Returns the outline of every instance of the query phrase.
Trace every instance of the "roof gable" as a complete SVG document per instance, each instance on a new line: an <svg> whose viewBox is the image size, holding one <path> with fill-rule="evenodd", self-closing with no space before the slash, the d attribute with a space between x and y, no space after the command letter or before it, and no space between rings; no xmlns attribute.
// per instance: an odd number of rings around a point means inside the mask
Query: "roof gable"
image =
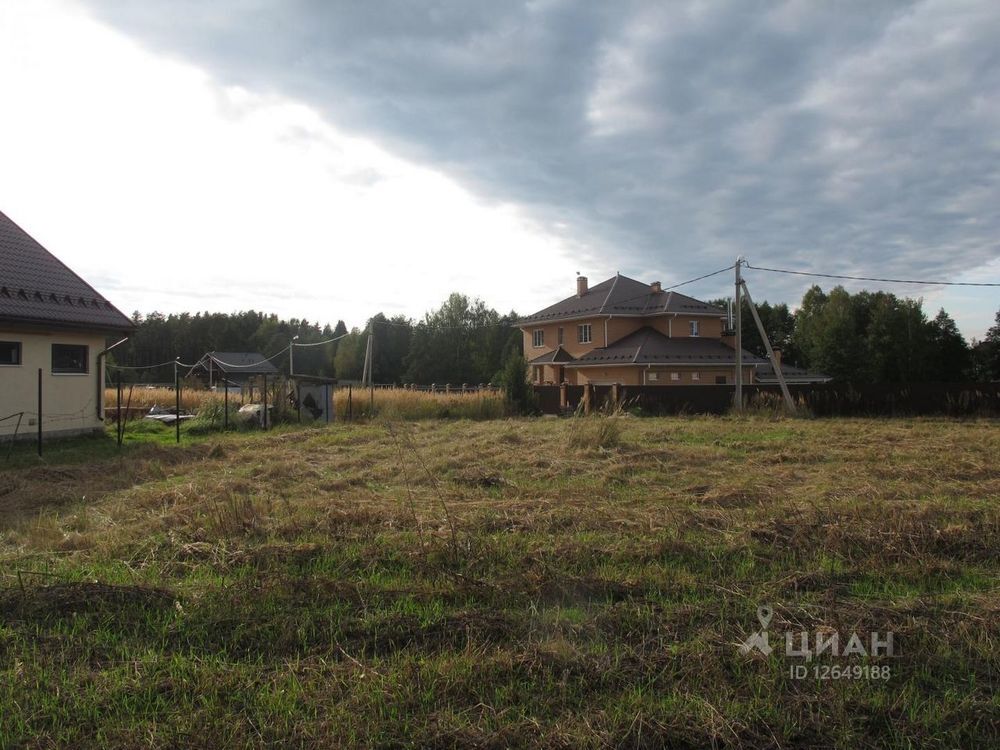
<svg viewBox="0 0 1000 750"><path fill-rule="evenodd" d="M104 298L90 285L42 246L4 214L0 211L0 320L44 324L53 324L102 330L129 330L135 327L134 323Z"/></svg>
<svg viewBox="0 0 1000 750"><path fill-rule="evenodd" d="M649 316L674 313L724 315L726 311L675 291L654 292L649 284L619 274L592 287L584 295L574 295L520 320L519 324L534 323L599 315Z"/></svg>

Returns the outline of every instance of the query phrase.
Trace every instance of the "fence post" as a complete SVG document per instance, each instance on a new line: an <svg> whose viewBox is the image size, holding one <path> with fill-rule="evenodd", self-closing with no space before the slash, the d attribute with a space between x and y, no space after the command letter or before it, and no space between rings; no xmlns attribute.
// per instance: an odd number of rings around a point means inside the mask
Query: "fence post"
<svg viewBox="0 0 1000 750"><path fill-rule="evenodd" d="M263 401L262 424L262 429L266 431L268 428L268 403L267 380L266 373L263 377Z"/></svg>
<svg viewBox="0 0 1000 750"><path fill-rule="evenodd" d="M180 404L181 400L180 393L180 385L178 367L176 359L174 363L175 387L175 421L176 443L180 443Z"/></svg>
<svg viewBox="0 0 1000 750"><path fill-rule="evenodd" d="M228 415L229 393L229 388L228 381L223 375L224 399L224 431L228 431Z"/></svg>
<svg viewBox="0 0 1000 750"><path fill-rule="evenodd" d="M560 410L563 411L568 408L568 399L567 384L564 380L559 386L560 400L559 404L560 406Z"/></svg>
<svg viewBox="0 0 1000 750"><path fill-rule="evenodd" d="M613 410L617 410L620 405L620 384L616 382L612 384L611 401L611 405Z"/></svg>
<svg viewBox="0 0 1000 750"><path fill-rule="evenodd" d="M122 443L122 426L121 409L122 387L122 375L120 369L117 374L116 400L116 412L117 416L116 423L116 430L117 444L120 449Z"/></svg>
<svg viewBox="0 0 1000 750"><path fill-rule="evenodd" d="M588 382L584 386L583 397L584 415L588 415L591 413L592 401L592 384Z"/></svg>
<svg viewBox="0 0 1000 750"><path fill-rule="evenodd" d="M38 370L38 418L37 422L38 426L37 435L37 453L40 458L43 452L43 442L42 438L43 432L42 423L43 401L43 371L40 367Z"/></svg>
<svg viewBox="0 0 1000 750"><path fill-rule="evenodd" d="M353 416L352 405L352 385L349 384L348 387L348 422L352 421Z"/></svg>

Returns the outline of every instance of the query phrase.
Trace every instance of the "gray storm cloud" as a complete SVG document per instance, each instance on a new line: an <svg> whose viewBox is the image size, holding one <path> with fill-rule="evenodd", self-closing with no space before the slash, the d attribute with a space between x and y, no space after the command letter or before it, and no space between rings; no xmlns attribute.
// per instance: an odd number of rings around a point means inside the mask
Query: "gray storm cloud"
<svg viewBox="0 0 1000 750"><path fill-rule="evenodd" d="M95 16L151 47L198 64L222 82L299 98L319 110L337 126L373 137L402 155L445 172L482 197L521 205L544 221L560 222L596 250L610 268L638 274L661 269L677 280L725 265L739 252L770 264L833 272L947 278L1000 257L1000 4L992 0L901 3L561 2L504 3L148 0L144 2L89 0ZM802 280L773 278L769 297L795 299Z"/></svg>

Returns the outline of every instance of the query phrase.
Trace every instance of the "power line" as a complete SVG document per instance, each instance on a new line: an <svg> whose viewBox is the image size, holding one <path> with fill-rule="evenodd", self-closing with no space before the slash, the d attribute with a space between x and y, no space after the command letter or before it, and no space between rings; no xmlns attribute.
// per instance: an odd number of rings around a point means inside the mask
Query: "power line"
<svg viewBox="0 0 1000 750"><path fill-rule="evenodd" d="M179 363L178 360L170 360L165 362L157 364L141 366L131 366L121 365L109 362L105 362L105 367L109 369L134 370L142 370L163 367L177 363Z"/></svg>
<svg viewBox="0 0 1000 750"><path fill-rule="evenodd" d="M890 283L900 283L926 285L941 286L1000 287L1000 282L960 282L905 279L885 278L809 272L756 266L746 263L748 269L777 273L815 277Z"/></svg>
<svg viewBox="0 0 1000 750"><path fill-rule="evenodd" d="M298 347L311 347L323 345L338 341L350 335L352 335L348 332L336 337L322 341L306 343L297 343L293 342L291 346Z"/></svg>
<svg viewBox="0 0 1000 750"><path fill-rule="evenodd" d="M732 271L733 267L731 264L721 269L666 287L662 288L662 291L667 291L707 278L723 273Z"/></svg>

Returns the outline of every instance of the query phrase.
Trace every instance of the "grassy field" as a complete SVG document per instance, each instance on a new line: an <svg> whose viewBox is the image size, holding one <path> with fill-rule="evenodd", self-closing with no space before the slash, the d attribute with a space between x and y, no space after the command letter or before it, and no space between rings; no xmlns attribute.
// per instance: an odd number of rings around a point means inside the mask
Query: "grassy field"
<svg viewBox="0 0 1000 750"><path fill-rule="evenodd" d="M119 452L106 439L68 443L41 463L19 447L0 475L0 747L610 747L987 747L1000 738L1000 467L1000 423L987 421L871 420L544 418L535 420L389 422L192 438L177 448L147 427ZM799 680L788 669L807 662L784 654L784 631L852 634L893 633L895 656L821 656ZM757 609L771 605L771 654L742 653L736 646L760 628ZM819 679L816 666L890 669L888 679Z"/></svg>

